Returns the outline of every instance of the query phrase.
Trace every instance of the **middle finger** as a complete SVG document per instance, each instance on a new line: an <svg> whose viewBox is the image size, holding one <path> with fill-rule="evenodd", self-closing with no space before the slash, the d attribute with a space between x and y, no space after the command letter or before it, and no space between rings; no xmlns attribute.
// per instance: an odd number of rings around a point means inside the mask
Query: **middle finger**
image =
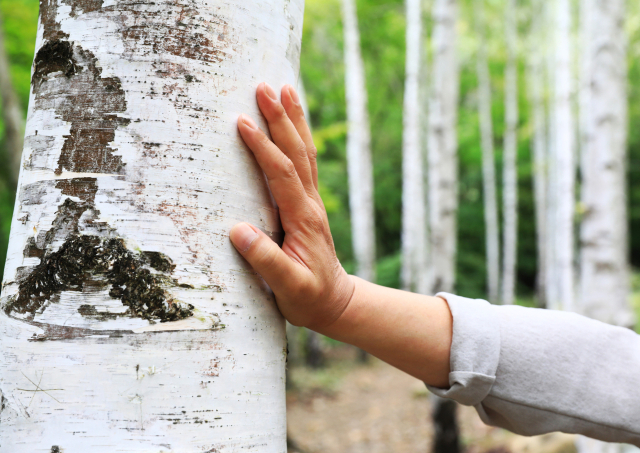
<svg viewBox="0 0 640 453"><path fill-rule="evenodd" d="M257 100L260 108L267 121L272 138L274 143L290 158L294 165L306 192L311 196L313 195L314 184L312 178L311 169L305 144L295 127L289 118L282 104L277 98L275 91L267 83L261 83L257 90Z"/></svg>

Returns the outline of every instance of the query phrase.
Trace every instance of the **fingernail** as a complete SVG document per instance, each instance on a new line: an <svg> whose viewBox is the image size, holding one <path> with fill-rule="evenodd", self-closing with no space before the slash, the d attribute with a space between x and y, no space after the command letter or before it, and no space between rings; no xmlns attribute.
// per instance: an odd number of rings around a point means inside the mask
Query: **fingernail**
<svg viewBox="0 0 640 453"><path fill-rule="evenodd" d="M246 252L250 248L254 241L258 238L258 234L249 224L245 223L240 223L232 228L230 235L231 240L235 247L242 253Z"/></svg>
<svg viewBox="0 0 640 453"><path fill-rule="evenodd" d="M240 118L243 123L249 127L253 129L257 129L258 128L257 125L251 118L244 114L242 114Z"/></svg>
<svg viewBox="0 0 640 453"><path fill-rule="evenodd" d="M289 92L292 99L296 104L300 104L300 100L298 95L296 91L293 87L294 86L289 85Z"/></svg>
<svg viewBox="0 0 640 453"><path fill-rule="evenodd" d="M265 83L265 90L267 94L272 100L277 101L277 95L276 93L270 85Z"/></svg>

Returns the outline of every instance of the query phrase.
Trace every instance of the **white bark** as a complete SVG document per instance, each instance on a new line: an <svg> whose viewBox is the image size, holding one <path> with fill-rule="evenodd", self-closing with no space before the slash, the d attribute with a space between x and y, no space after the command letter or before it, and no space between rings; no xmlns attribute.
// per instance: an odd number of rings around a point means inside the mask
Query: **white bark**
<svg viewBox="0 0 640 453"><path fill-rule="evenodd" d="M555 73L553 104L554 139L552 176L555 180L550 188L550 198L555 200L556 213L550 232L553 236L553 248L555 252L555 270L557 289L554 290L554 298L549 300L550 308L562 308L570 311L574 309L574 231L576 163L575 154L575 121L573 111L573 102L574 89L573 84L571 48L572 38L571 0L558 0L553 7L555 11Z"/></svg>
<svg viewBox="0 0 640 453"><path fill-rule="evenodd" d="M10 177L13 184L17 183L23 146L24 130L24 115L17 96L12 80L10 72L10 62L6 50L3 30L0 28L0 97L2 104L2 110L4 126L4 143L7 154L7 161L10 167ZM0 12L0 26L3 22L2 16Z"/></svg>
<svg viewBox="0 0 640 453"><path fill-rule="evenodd" d="M284 377L285 347L284 322L266 285L233 249L227 231L238 221L250 221L275 238L281 237L277 211L268 192L264 176L237 133L236 120L241 111L259 118L254 89L263 79L278 88L297 79L304 0L273 0L242 3L226 0L86 1L42 0L24 152L1 299L0 330L0 452L16 453L40 451L143 452L231 451L281 452L286 450Z"/></svg>
<svg viewBox="0 0 640 453"><path fill-rule="evenodd" d="M486 241L487 269L489 300L493 303L498 303L500 296L499 292L500 284L500 254L499 231L496 186L494 142L493 130L491 82L487 58L486 41L486 23L483 0L475 0L474 7L476 28L479 44L477 53L478 101L482 154L483 184L484 212Z"/></svg>
<svg viewBox="0 0 640 453"><path fill-rule="evenodd" d="M548 112L547 163L547 205L546 222L547 226L546 257L546 264L547 270L545 283L547 308L554 309L560 309L558 290L558 279L559 275L556 257L556 240L557 196L557 189L556 132L557 128L555 110L556 100L555 85L556 37L554 32L556 28L556 9L555 4L545 1L544 6L545 25L544 29L547 37L545 41L547 53L546 64L546 73L549 90Z"/></svg>
<svg viewBox="0 0 640 453"><path fill-rule="evenodd" d="M518 201L517 190L517 170L518 124L519 114L518 110L517 57L517 23L516 4L515 0L507 0L505 20L507 55L507 60L505 74L505 128L503 162L503 185L504 229L503 243L504 257L503 262L502 303L508 305L513 304L515 300L517 261L517 205Z"/></svg>
<svg viewBox="0 0 640 453"><path fill-rule="evenodd" d="M544 17L543 0L536 0L533 10L532 27L530 36L529 59L527 66L528 82L530 89L531 113L533 128L532 146L534 197L536 228L537 259L538 263L536 291L539 306L546 306L546 294L544 289L547 277L547 223L546 218L547 212L547 169L548 165L547 146L547 130L544 95L545 90L544 47L539 44L544 41Z"/></svg>
<svg viewBox="0 0 640 453"><path fill-rule="evenodd" d="M427 294L431 288L428 263L428 227L426 211L425 180L424 170L425 164L423 118L423 88L425 75L423 57L423 13L421 0L406 0L406 65L403 118L403 186L402 199L403 203L402 220L402 285L405 290Z"/></svg>
<svg viewBox="0 0 640 453"><path fill-rule="evenodd" d="M457 130L459 86L459 70L456 52L456 40L457 0L435 0L433 8L433 30L432 41L433 51L432 78L429 99L428 126L428 201L430 236L430 243L432 282L432 292L443 291L453 291L455 280L455 264L457 236L458 182Z"/></svg>
<svg viewBox="0 0 640 453"><path fill-rule="evenodd" d="M584 211L581 227L581 280L579 312L608 323L629 327L633 325L634 319L630 305L630 281L628 255L626 160L628 111L627 104L627 57L624 24L626 7L624 0L610 0L606 2L582 0L583 15L584 55L586 74L581 106L588 109L581 112L583 117L582 144L582 203Z"/></svg>
<svg viewBox="0 0 640 453"><path fill-rule="evenodd" d="M364 67L360 47L360 40L355 3L355 0L343 0L342 4L345 50L344 48L346 87L348 131L347 140L347 156L349 183L349 197L350 205L353 249L356 262L356 275L368 281L375 281L375 238L373 192L373 171L370 147L370 129L367 108L367 97Z"/></svg>

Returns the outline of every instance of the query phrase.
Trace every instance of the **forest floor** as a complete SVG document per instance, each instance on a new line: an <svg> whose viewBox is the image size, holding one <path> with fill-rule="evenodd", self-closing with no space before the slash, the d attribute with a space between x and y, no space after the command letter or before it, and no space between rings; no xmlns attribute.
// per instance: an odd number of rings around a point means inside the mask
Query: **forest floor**
<svg viewBox="0 0 640 453"><path fill-rule="evenodd" d="M355 349L346 347L330 349L326 367L316 371L300 366L290 366L289 373L291 388L287 395L290 453L428 453L433 433L429 420L430 400L424 384L416 379L372 357L367 364L358 364L355 359ZM472 408L459 406L459 418L461 429L461 438L465 453L575 453L572 436L557 434L528 438L517 436L500 429L485 426Z"/></svg>

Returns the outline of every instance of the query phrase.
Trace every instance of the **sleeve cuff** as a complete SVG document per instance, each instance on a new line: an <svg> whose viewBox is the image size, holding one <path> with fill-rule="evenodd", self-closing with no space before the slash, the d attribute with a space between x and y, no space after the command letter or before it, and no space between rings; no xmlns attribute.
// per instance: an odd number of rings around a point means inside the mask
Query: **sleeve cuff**
<svg viewBox="0 0 640 453"><path fill-rule="evenodd" d="M451 371L449 375L450 389L444 389L428 386L429 390L438 396L455 400L461 404L469 406L475 406L481 403L489 394L495 381L500 355L500 329L499 322L492 309L493 308L487 301L470 299L446 293L440 293L436 295L446 300L450 308L453 318L453 335L451 349Z"/></svg>

